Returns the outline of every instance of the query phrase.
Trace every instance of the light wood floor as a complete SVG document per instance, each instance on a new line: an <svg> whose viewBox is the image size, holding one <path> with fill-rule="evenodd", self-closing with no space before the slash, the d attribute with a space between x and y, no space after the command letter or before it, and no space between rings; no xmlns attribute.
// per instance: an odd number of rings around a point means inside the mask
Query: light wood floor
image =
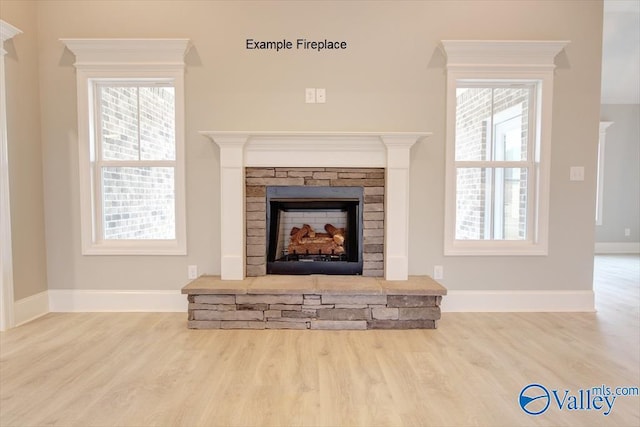
<svg viewBox="0 0 640 427"><path fill-rule="evenodd" d="M524 385L534 382L564 391L601 385L640 387L640 259L636 257L597 257L596 264L597 313L529 313L511 314L445 313L437 330L384 331L281 331L187 330L185 314L51 314L21 327L0 334L0 426L64 425L69 426L396 426L429 425L442 426L593 425L640 426L640 397L618 397L609 417L590 411L562 411L552 408L538 417L529 416L518 407L518 396Z"/></svg>

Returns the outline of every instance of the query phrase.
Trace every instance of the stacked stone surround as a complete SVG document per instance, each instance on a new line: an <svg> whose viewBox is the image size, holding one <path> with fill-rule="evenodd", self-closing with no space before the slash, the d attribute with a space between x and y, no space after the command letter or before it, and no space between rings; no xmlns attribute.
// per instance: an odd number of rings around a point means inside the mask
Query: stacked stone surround
<svg viewBox="0 0 640 427"><path fill-rule="evenodd" d="M217 277L203 276L185 287L182 292L188 294L188 327L194 329L331 329L335 330L362 329L435 329L441 315L440 306L442 295L446 294L446 289L428 277L413 278L403 287L397 282L387 282L382 279L368 278L374 282L355 283L355 290L342 289L343 284L323 287L312 283L318 279L308 276L279 276L286 282L297 280L308 290L289 286L277 287L277 282L254 286L251 278L235 283L221 280ZM349 276L363 281L367 278Z"/></svg>
<svg viewBox="0 0 640 427"><path fill-rule="evenodd" d="M246 167L245 172L246 249L246 275L250 277L266 275L266 186L364 187L363 258L363 276L380 277L384 275L384 213L385 172L384 168L331 168L315 167L299 168L277 167Z"/></svg>

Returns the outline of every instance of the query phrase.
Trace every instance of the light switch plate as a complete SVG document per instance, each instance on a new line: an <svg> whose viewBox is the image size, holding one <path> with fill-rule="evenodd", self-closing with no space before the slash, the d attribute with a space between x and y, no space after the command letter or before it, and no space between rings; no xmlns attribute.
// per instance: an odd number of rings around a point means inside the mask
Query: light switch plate
<svg viewBox="0 0 640 427"><path fill-rule="evenodd" d="M570 168L570 180L573 181L584 181L585 178L584 167L578 166L574 166Z"/></svg>
<svg viewBox="0 0 640 427"><path fill-rule="evenodd" d="M305 103L316 103L316 89L314 88L306 88L305 91Z"/></svg>
<svg viewBox="0 0 640 427"><path fill-rule="evenodd" d="M317 88L316 91L316 102L319 103L326 103L326 89L324 88Z"/></svg>

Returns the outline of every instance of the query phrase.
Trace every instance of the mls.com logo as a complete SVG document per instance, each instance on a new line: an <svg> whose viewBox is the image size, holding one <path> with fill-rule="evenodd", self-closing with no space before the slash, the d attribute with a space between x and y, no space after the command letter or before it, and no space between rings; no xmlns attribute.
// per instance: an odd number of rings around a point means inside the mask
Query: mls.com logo
<svg viewBox="0 0 640 427"><path fill-rule="evenodd" d="M545 412L549 407L551 400L551 396L548 390L543 386L539 384L531 384L522 389L519 396L519 404L523 411L530 415L539 415Z"/></svg>

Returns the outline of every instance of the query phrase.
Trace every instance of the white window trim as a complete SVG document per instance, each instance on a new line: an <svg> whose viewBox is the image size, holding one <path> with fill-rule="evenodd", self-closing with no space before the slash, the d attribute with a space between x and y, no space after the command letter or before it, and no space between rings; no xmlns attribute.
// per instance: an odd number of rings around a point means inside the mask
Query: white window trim
<svg viewBox="0 0 640 427"><path fill-rule="evenodd" d="M604 176L606 137L606 130L615 122L607 121L601 121L599 128L598 158L597 171L597 188L596 211L596 225L603 225L603 208L604 186Z"/></svg>
<svg viewBox="0 0 640 427"><path fill-rule="evenodd" d="M442 47L447 59L446 164L445 193L444 256L543 256L548 254L548 238L551 136L553 89L554 58L570 42L566 41L515 41L443 40ZM529 240L521 241L493 240L455 240L456 208L455 128L456 114L456 87L459 80L492 82L507 81L536 82L538 86L537 101L539 105L535 132L538 138L535 160L537 164L537 194L528 203L534 203L535 217L527 220L534 221L533 234Z"/></svg>
<svg viewBox="0 0 640 427"><path fill-rule="evenodd" d="M76 55L78 127L82 255L185 255L187 251L186 233L185 164L184 70L185 66L184 57L189 48L189 39L61 39L67 48ZM176 136L176 166L175 170L176 214L176 240L105 240L98 236L95 228L96 214L92 148L94 143L92 86L94 81L118 79L129 81L134 80L164 79L170 80L175 88L176 116L175 126Z"/></svg>

